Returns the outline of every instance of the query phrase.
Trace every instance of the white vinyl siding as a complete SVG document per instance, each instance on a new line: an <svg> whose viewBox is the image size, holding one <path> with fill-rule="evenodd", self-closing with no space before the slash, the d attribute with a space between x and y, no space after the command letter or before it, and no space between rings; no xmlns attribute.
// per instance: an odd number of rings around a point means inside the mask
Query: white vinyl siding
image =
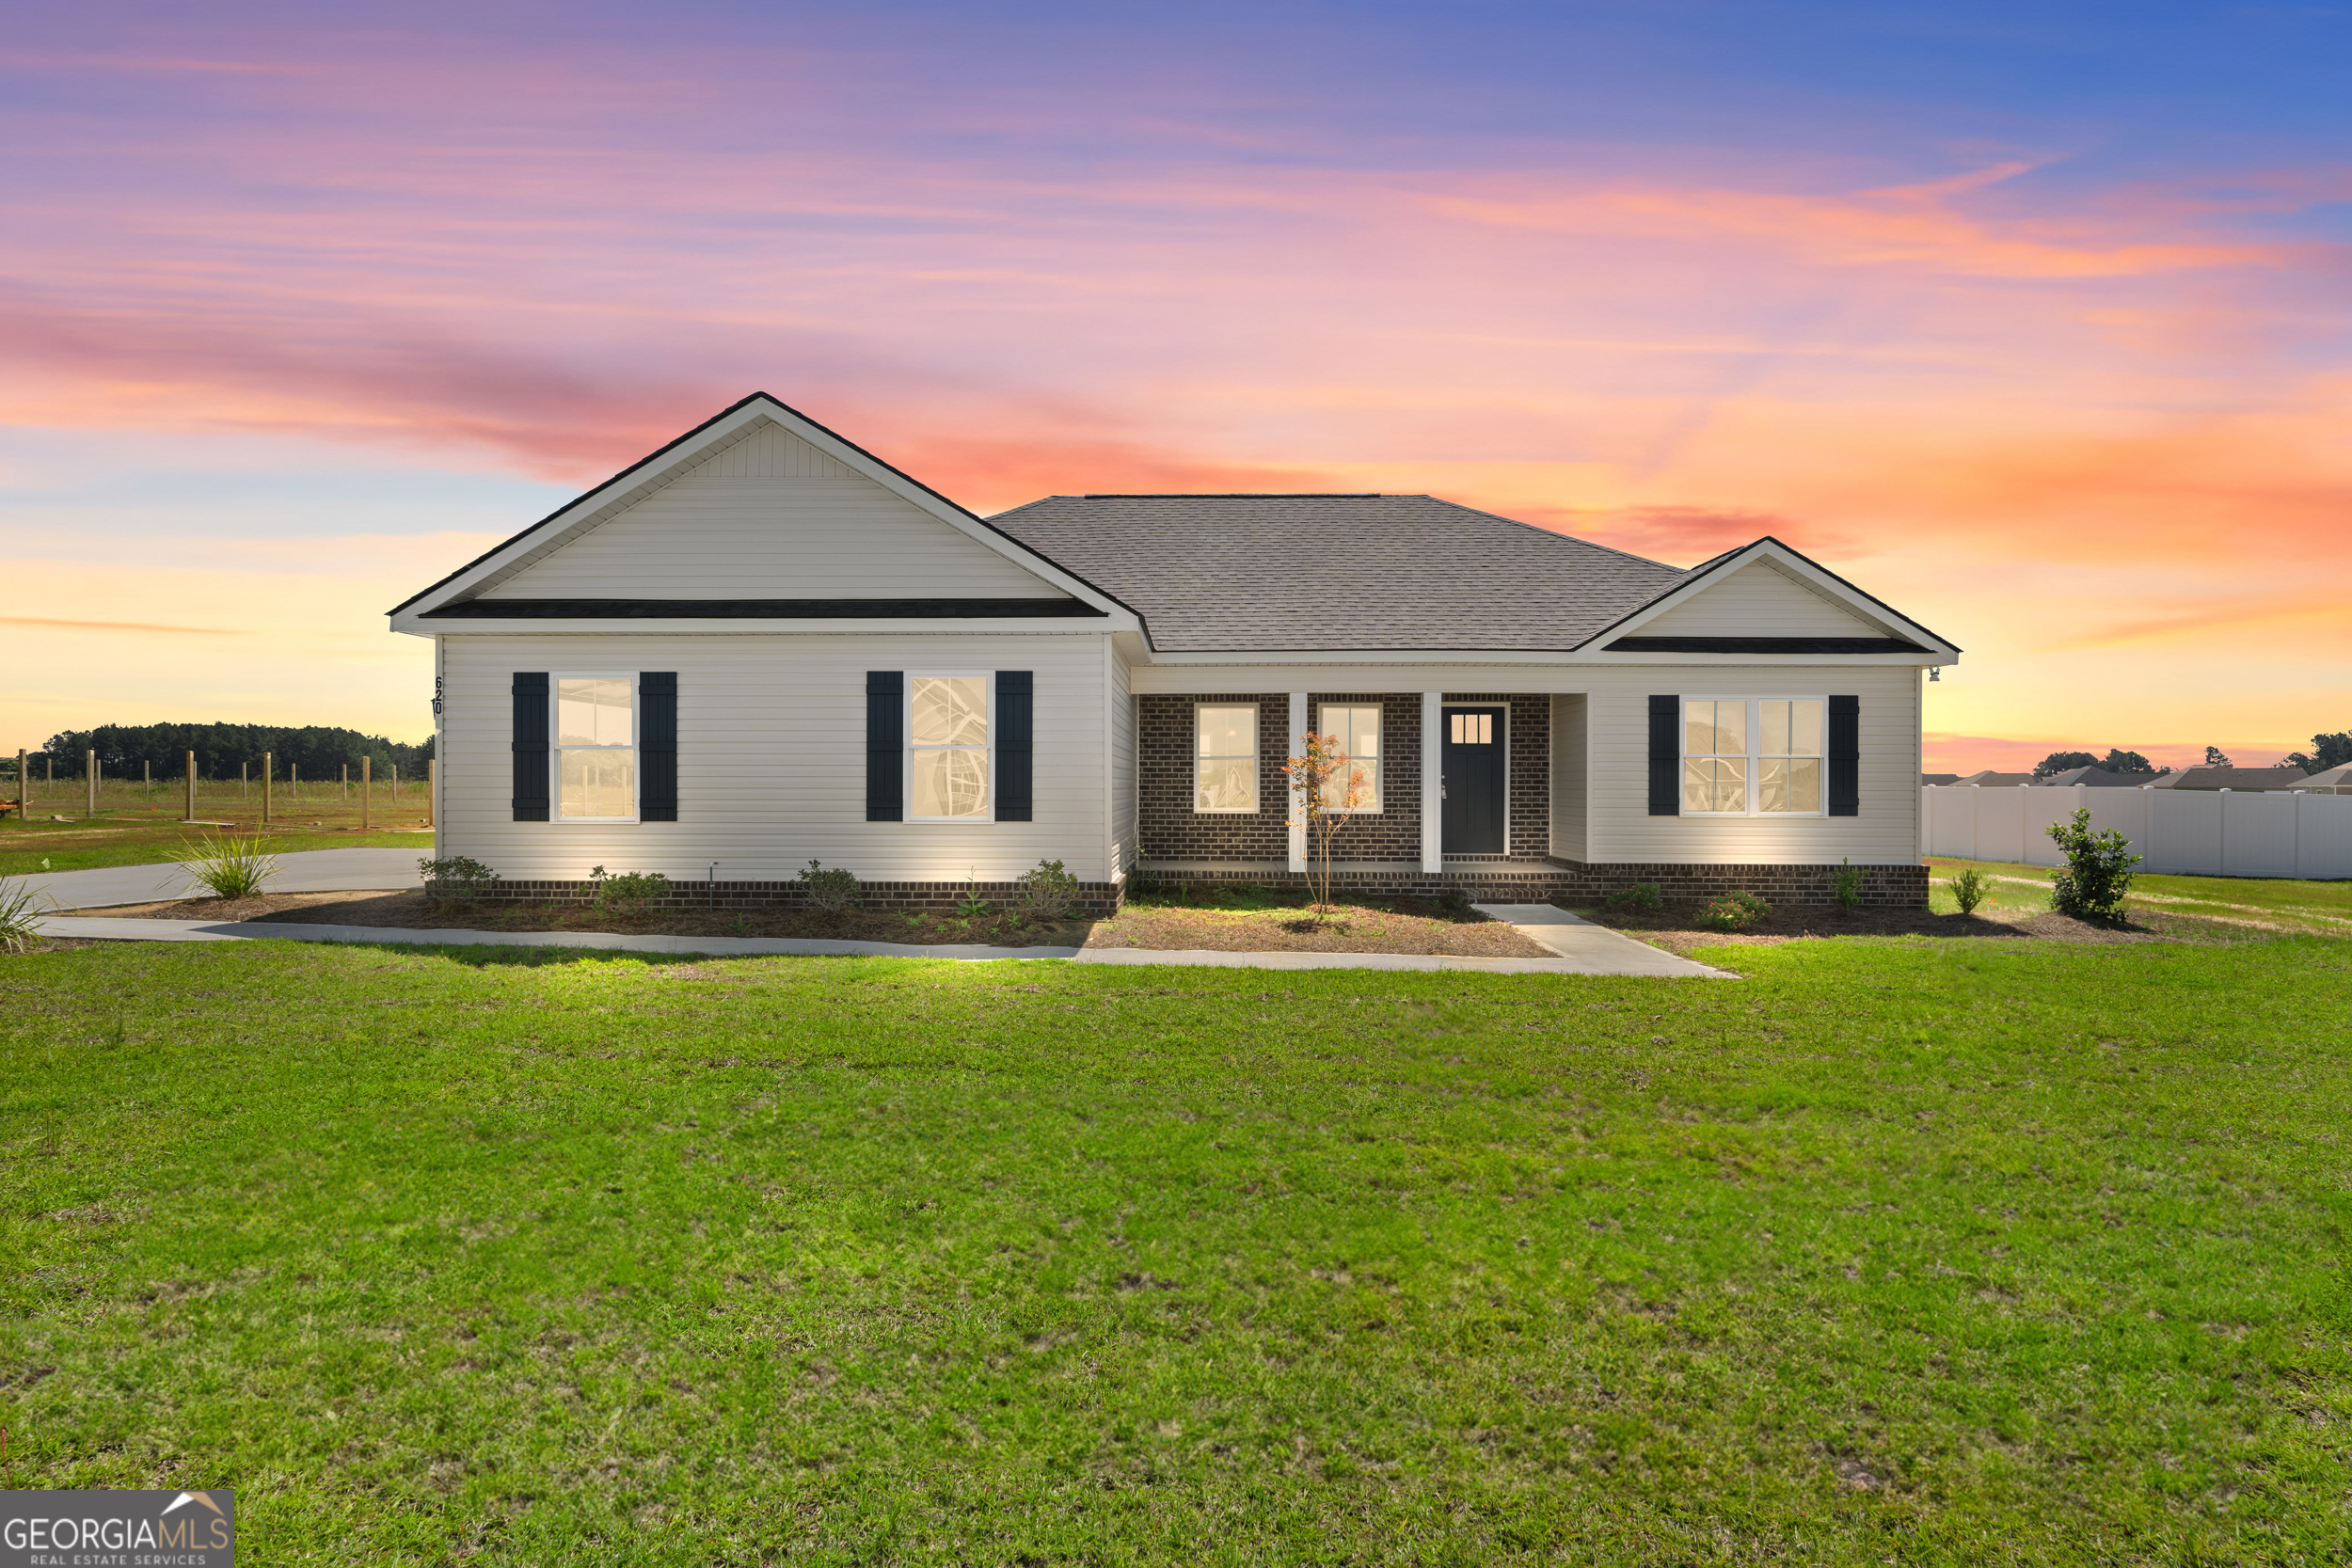
<svg viewBox="0 0 2352 1568"><path fill-rule="evenodd" d="M1061 598L1065 594L989 546L974 540L870 481L861 478L772 423L764 432L735 444L482 594L485 598ZM814 461L796 460L793 447Z"/></svg>
<svg viewBox="0 0 2352 1568"><path fill-rule="evenodd" d="M473 856L509 878L580 879L595 864L701 882L715 859L721 880L788 880L814 857L872 881L1011 880L1043 859L1061 859L1081 880L1106 880L1105 681L1107 635L907 634L556 636L443 636L445 687L439 853ZM512 822L512 676L516 671L622 668L676 671L679 821L602 825ZM865 821L866 672L930 672L1030 670L1034 685L1034 822L903 824Z"/></svg>
<svg viewBox="0 0 2352 1568"><path fill-rule="evenodd" d="M1107 745L1109 776L1108 859L1112 877L1122 877L1135 864L1138 855L1137 736L1136 705L1131 688L1129 667L1107 640L1102 644L1108 681L1105 705L1111 728Z"/></svg>
<svg viewBox="0 0 2352 1568"><path fill-rule="evenodd" d="M1550 853L1579 863L1586 859L1586 698L1581 693L1557 695L1551 700L1550 810Z"/></svg>
<svg viewBox="0 0 2352 1568"><path fill-rule="evenodd" d="M1768 563L1756 562L1740 568L1660 615L1626 631L1629 636L1883 637L1886 630L1865 621Z"/></svg>

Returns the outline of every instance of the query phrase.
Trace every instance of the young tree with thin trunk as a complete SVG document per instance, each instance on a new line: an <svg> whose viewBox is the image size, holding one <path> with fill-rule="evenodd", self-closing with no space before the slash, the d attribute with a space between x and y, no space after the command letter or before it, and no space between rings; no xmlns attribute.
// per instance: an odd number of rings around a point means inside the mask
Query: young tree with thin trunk
<svg viewBox="0 0 2352 1568"><path fill-rule="evenodd" d="M1319 919L1333 912L1331 854L1334 836L1350 819L1353 812L1370 799L1371 779L1343 749L1339 736L1308 731L1302 738L1302 753L1289 758L1283 769L1289 778L1296 814L1287 825L1303 828L1308 837L1311 910Z"/></svg>

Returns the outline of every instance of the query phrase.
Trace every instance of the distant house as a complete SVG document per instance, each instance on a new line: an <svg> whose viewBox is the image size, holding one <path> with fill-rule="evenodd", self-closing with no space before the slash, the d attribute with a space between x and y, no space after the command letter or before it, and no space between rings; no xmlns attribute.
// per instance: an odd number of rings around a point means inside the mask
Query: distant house
<svg viewBox="0 0 2352 1568"><path fill-rule="evenodd" d="M1958 783L1960 775L1946 773L1921 773L1920 782L1923 786L1937 786L1951 785Z"/></svg>
<svg viewBox="0 0 2352 1568"><path fill-rule="evenodd" d="M2199 766L2153 780L2153 787L2191 790L2282 791L2305 788L2306 774L2294 767L2259 768L2209 767Z"/></svg>
<svg viewBox="0 0 2352 1568"><path fill-rule="evenodd" d="M1951 781L1955 785L1964 787L2013 787L2034 784L2034 778L2030 772L2003 772L1987 769Z"/></svg>
<svg viewBox="0 0 2352 1568"><path fill-rule="evenodd" d="M2060 771L2035 782L2041 786L2065 787L2080 784L2091 787L2137 787L2154 783L2153 776L2119 773L2094 767L2082 767Z"/></svg>
<svg viewBox="0 0 2352 1568"><path fill-rule="evenodd" d="M2344 795L2352 795L2352 763L2329 768L2311 775L2293 787L2312 792Z"/></svg>

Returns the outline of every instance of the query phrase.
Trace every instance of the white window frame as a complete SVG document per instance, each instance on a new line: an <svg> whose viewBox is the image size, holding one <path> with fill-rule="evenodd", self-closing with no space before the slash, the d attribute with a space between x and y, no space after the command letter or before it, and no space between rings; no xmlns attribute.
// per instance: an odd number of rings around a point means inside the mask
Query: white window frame
<svg viewBox="0 0 2352 1568"><path fill-rule="evenodd" d="M557 671L549 673L548 704L549 820L556 825L591 826L629 825L641 823L643 773L642 723L642 702L637 671ZM567 751L604 751L624 749L617 747L566 747L562 743L561 712L561 688L565 680L627 680L630 691L630 737L628 747L635 759L632 768L631 813L626 816L575 817L564 815L562 754Z"/></svg>
<svg viewBox="0 0 2352 1568"><path fill-rule="evenodd" d="M902 823L907 825L962 826L993 824L1001 783L996 763L1000 719L995 673L992 670L905 671L901 703ZM988 741L985 749L987 774L987 811L984 815L961 816L918 816L913 814L913 757L918 749L913 737L913 704L914 685L919 680L977 680L984 681ZM941 748L926 746L919 750L982 749L978 748Z"/></svg>
<svg viewBox="0 0 2352 1568"><path fill-rule="evenodd" d="M1328 805L1323 809L1331 816L1385 815L1386 773L1390 737L1385 703L1378 700L1362 701L1343 698L1316 703L1313 721L1317 733L1326 734L1333 733L1324 723L1325 713L1331 707L1354 708L1372 707L1379 716L1379 741L1383 753L1375 760L1374 778L1375 792L1375 804L1351 808Z"/></svg>
<svg viewBox="0 0 2352 1568"><path fill-rule="evenodd" d="M1829 791L1829 697L1801 693L1774 693L1764 695L1712 695L1701 692L1684 694L1677 698L1677 768L1676 785L1678 816L1707 818L1737 818L1760 817L1801 820L1827 816ZM1761 766L1766 754L1761 752L1760 705L1767 702L1813 702L1821 705L1821 750L1816 756L1820 765L1820 806L1815 812L1761 810ZM1694 812L1681 805L1685 765L1692 758L1733 754L1708 752L1692 753L1688 751L1689 726L1686 705L1692 702L1742 703L1745 708L1745 809L1734 812Z"/></svg>
<svg viewBox="0 0 2352 1568"><path fill-rule="evenodd" d="M1199 699L1194 702L1194 721L1191 753L1191 777L1189 782L1194 815L1260 815L1264 809L1264 783L1262 765L1263 705L1256 702L1231 702ZM1201 711L1208 707L1230 708L1248 707L1253 714L1249 757L1255 803L1248 807L1203 807L1200 805L1200 764L1204 760L1230 760L1204 758L1200 750Z"/></svg>

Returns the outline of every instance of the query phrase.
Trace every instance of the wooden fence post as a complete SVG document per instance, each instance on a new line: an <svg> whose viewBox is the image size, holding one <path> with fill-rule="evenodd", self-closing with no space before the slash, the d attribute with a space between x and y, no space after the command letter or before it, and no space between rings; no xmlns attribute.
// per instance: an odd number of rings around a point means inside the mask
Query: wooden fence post
<svg viewBox="0 0 2352 1568"><path fill-rule="evenodd" d="M365 755L362 760L361 800L361 829L363 832L369 829L371 822L370 788L372 782L372 755Z"/></svg>
<svg viewBox="0 0 2352 1568"><path fill-rule="evenodd" d="M185 752L186 810L184 820L192 822L195 818L197 804L197 785L196 754L192 749Z"/></svg>
<svg viewBox="0 0 2352 1568"><path fill-rule="evenodd" d="M390 763L390 795L396 809L399 787L399 770L396 763Z"/></svg>
<svg viewBox="0 0 2352 1568"><path fill-rule="evenodd" d="M240 799L243 800L249 798L249 760L240 763Z"/></svg>
<svg viewBox="0 0 2352 1568"><path fill-rule="evenodd" d="M263 752L263 786L262 815L262 823L266 826L271 822L272 811L272 785L274 777L273 753Z"/></svg>
<svg viewBox="0 0 2352 1568"><path fill-rule="evenodd" d="M26 752L21 748L17 754L18 807L20 824L28 824L30 800L29 775Z"/></svg>
<svg viewBox="0 0 2352 1568"><path fill-rule="evenodd" d="M151 760L143 760L142 765L144 793L151 803Z"/></svg>
<svg viewBox="0 0 2352 1568"><path fill-rule="evenodd" d="M97 755L93 748L86 751L86 820L93 817L97 809L98 784L98 768Z"/></svg>
<svg viewBox="0 0 2352 1568"><path fill-rule="evenodd" d="M290 762L290 794L295 800L299 801L299 771L298 763Z"/></svg>

